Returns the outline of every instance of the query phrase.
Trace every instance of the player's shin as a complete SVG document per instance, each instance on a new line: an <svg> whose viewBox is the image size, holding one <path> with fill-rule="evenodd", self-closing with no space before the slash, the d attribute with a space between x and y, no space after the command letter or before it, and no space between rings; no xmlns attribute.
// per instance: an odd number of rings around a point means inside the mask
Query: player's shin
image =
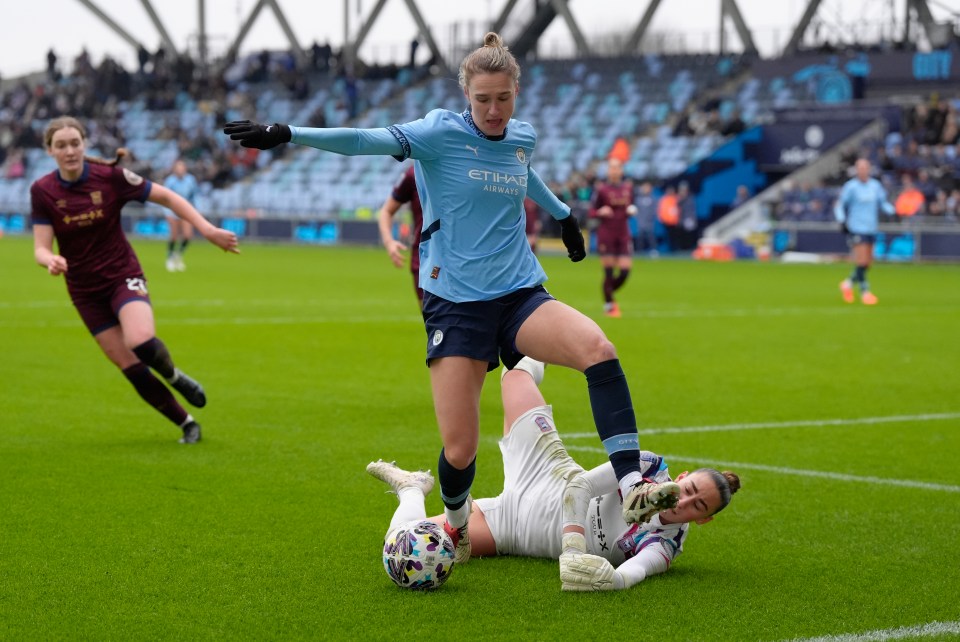
<svg viewBox="0 0 960 642"><path fill-rule="evenodd" d="M639 458L639 443L634 412L627 382L618 359L612 359L591 366L584 371L587 381L592 411L599 436L606 450L621 489L642 481Z"/></svg>

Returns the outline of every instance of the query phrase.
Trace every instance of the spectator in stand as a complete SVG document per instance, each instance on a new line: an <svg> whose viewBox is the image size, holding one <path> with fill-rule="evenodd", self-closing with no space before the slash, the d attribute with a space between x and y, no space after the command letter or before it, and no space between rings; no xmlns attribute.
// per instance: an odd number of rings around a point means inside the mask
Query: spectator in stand
<svg viewBox="0 0 960 642"><path fill-rule="evenodd" d="M896 215L901 219L906 219L924 213L924 208L926 201L924 194L917 188L912 179L908 174L904 174L902 178L902 185L901 190L895 201L894 207Z"/></svg>
<svg viewBox="0 0 960 642"><path fill-rule="evenodd" d="M665 229L667 234L670 251L674 251L679 246L680 222L680 213L676 189L671 185L666 187L664 194L660 198L658 204L658 219Z"/></svg>
<svg viewBox="0 0 960 642"><path fill-rule="evenodd" d="M928 202L935 200L938 187L936 183L931 179L930 172L927 168L922 168L917 171L915 186L923 195L925 201ZM931 158L928 163L927 167L931 167L937 162L935 158Z"/></svg>
<svg viewBox="0 0 960 642"><path fill-rule="evenodd" d="M738 208L750 199L750 193L748 187L745 185L739 185L736 190L736 194L734 199L731 204L731 210Z"/></svg>
<svg viewBox="0 0 960 642"><path fill-rule="evenodd" d="M682 241L680 247L687 248L691 247L696 244L693 238L696 234L698 223L698 218L695 198L689 188L689 184L684 181L679 184L677 195L678 206L680 213L680 226L682 229Z"/></svg>
<svg viewBox="0 0 960 642"><path fill-rule="evenodd" d="M852 275L841 282L840 287L844 301L851 304L854 299L853 285L859 285L862 301L866 305L875 305L879 300L870 290L866 275L873 259L873 248L878 230L880 210L892 215L896 211L887 199L886 191L878 180L871 177L871 164L866 158L857 159L855 166L856 176L845 183L834 209L836 219L840 224L850 246L854 267Z"/></svg>
<svg viewBox="0 0 960 642"><path fill-rule="evenodd" d="M635 218L637 229L637 235L634 245L635 251L646 251L652 257L656 257L658 253L656 234L657 204L657 199L654 194L652 184L649 180L642 183L634 201L637 211Z"/></svg>
<svg viewBox="0 0 960 642"><path fill-rule="evenodd" d="M939 189L936 194L935 198L927 204L926 212L929 216L940 217L945 217L947 212L948 204L948 196L946 191L942 189Z"/></svg>

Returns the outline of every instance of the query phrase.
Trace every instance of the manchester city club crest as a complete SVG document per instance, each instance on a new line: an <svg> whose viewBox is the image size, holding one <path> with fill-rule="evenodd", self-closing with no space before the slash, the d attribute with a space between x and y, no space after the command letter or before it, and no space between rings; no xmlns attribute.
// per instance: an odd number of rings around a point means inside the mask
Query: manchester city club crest
<svg viewBox="0 0 960 642"><path fill-rule="evenodd" d="M518 147L516 151L516 156L518 160L521 164L526 164L526 155L525 151L522 147Z"/></svg>

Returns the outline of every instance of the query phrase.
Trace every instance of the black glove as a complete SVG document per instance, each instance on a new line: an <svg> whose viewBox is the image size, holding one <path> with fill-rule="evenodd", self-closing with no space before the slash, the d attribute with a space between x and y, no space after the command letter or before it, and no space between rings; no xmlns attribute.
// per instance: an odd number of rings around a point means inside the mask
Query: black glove
<svg viewBox="0 0 960 642"><path fill-rule="evenodd" d="M848 236L850 232L845 221L845 220L840 223L840 228L843 234Z"/></svg>
<svg viewBox="0 0 960 642"><path fill-rule="evenodd" d="M578 221L572 212L568 217L560 220L562 242L568 251L568 256L572 262L578 262L584 259L586 255L586 250L583 236Z"/></svg>
<svg viewBox="0 0 960 642"><path fill-rule="evenodd" d="M224 133L230 136L231 140L240 140L243 147L265 150L271 149L280 144L289 142L291 138L291 131L288 125L276 123L271 125L265 125L247 120L228 122L223 129Z"/></svg>

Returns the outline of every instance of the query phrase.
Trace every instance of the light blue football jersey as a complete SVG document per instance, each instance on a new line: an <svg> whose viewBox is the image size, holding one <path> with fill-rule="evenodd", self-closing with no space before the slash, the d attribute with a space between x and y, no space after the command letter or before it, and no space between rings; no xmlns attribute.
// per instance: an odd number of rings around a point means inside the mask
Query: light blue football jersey
<svg viewBox="0 0 960 642"><path fill-rule="evenodd" d="M537 142L536 131L527 123L510 119L503 139L496 141L486 138L475 126L468 111L461 114L437 108L420 120L388 127L403 148L402 158L414 158L417 187L423 208L423 229L420 246L420 285L424 290L453 302L490 300L520 289L541 284L548 278L526 240L523 202L528 190L528 180L535 180L541 197L545 191L540 180L529 168ZM556 218L565 218L570 210L554 198L555 203L546 209Z"/></svg>
<svg viewBox="0 0 960 642"><path fill-rule="evenodd" d="M163 185L176 193L192 204L194 203L199 187L197 180L192 174L186 173L182 178L178 177L173 173L164 180Z"/></svg>
<svg viewBox="0 0 960 642"><path fill-rule="evenodd" d="M854 177L845 183L835 206L835 216L838 222L845 222L849 231L856 234L877 234L879 213L880 208L892 215L895 211L893 205L889 203L885 190L882 185L877 179L871 178L864 182Z"/></svg>

